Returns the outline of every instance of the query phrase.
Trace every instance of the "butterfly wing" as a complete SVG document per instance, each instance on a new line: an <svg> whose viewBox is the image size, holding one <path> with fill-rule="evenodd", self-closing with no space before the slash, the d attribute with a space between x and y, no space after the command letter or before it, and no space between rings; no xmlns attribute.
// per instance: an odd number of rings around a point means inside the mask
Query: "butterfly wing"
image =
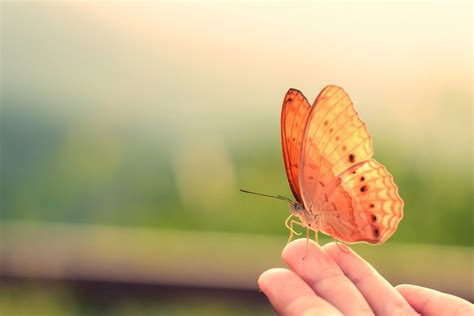
<svg viewBox="0 0 474 316"><path fill-rule="evenodd" d="M304 134L300 162L299 179L302 190L302 196L305 206L309 211L313 207L321 207L321 202L325 202L325 195L321 196L322 190L333 191L338 185L337 176L347 169L361 161L368 159L373 155L373 150L370 137L364 124L359 118L348 95L340 87L329 86L321 91L310 111Z"/></svg>
<svg viewBox="0 0 474 316"><path fill-rule="evenodd" d="M371 159L373 155L373 148L370 135L365 124L361 120L346 92L341 87L329 86L322 90L310 111L304 134L299 165L299 182L302 198L306 209L313 213L317 211L322 212L323 222L322 231L346 242L366 241L372 243L380 243L387 239L395 230L402 216L402 209L403 203L391 176L382 165ZM372 183L363 184L357 183L355 176L366 171L366 176ZM376 221L372 220L372 213L376 217ZM370 203L369 196L375 203Z"/></svg>
<svg viewBox="0 0 474 316"><path fill-rule="evenodd" d="M300 159L300 155L304 130L310 108L310 106L307 100L300 91L294 89L290 89L285 96L282 108L281 119L281 128L282 146L286 172L291 189L295 198L298 202L302 203L301 192L298 180L298 164Z"/></svg>
<svg viewBox="0 0 474 316"><path fill-rule="evenodd" d="M403 202L398 193L398 189L391 175L384 166L375 160L371 159L363 162L347 170L340 178L340 185L328 197L328 201L323 207L321 211L326 213L325 220L328 227L325 231L338 239L350 242L361 241L375 244L385 242L396 230L399 222L403 216ZM344 200L348 195L351 199L351 207L339 206L338 201Z"/></svg>

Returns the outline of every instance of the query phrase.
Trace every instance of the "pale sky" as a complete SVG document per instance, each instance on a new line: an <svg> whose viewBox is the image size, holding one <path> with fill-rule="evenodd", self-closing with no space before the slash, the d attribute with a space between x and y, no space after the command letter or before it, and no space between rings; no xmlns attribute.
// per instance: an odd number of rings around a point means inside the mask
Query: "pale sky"
<svg viewBox="0 0 474 316"><path fill-rule="evenodd" d="M114 120L105 120L105 125L139 121L141 125L168 126L193 135L196 129L215 134L220 130L234 133L244 129L263 129L262 133L271 134L277 126L283 94L291 87L301 89L311 101L326 84L338 84L348 91L361 114L374 130L386 128L388 135L396 135L407 140L433 135L433 143L458 142L464 153L471 138L458 138L472 132L472 8L471 2L425 1L414 4L410 2L328 2L266 3L237 2L222 4L203 2L181 3L161 2L73 2L2 3L2 87L6 93L28 94L38 100L68 100L66 108L61 101L60 112L75 106L85 107L96 113L98 121L113 116Z"/></svg>

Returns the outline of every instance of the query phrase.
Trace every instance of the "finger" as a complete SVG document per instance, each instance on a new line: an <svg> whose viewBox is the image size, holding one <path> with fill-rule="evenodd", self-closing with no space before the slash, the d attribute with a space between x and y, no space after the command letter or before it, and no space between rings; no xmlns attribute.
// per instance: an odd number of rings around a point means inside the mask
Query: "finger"
<svg viewBox="0 0 474 316"><path fill-rule="evenodd" d="M416 315L416 313L410 305L405 300L400 293L393 288L388 281L383 278L372 266L345 245L338 246L336 243L328 243L323 248L334 260L339 266L343 272L353 283L359 290L365 298L375 314L380 315Z"/></svg>
<svg viewBox="0 0 474 316"><path fill-rule="evenodd" d="M418 313L429 316L430 315L474 315L474 308L472 304L465 300L455 296L447 294L434 290L418 286L410 285L398 285L396 288L406 300Z"/></svg>
<svg viewBox="0 0 474 316"><path fill-rule="evenodd" d="M285 247L282 255L284 260L293 271L309 284L316 294L333 305L345 315L373 315L372 311L362 295L350 280L346 277L338 266L330 256L318 245L314 242L303 239L298 239Z"/></svg>
<svg viewBox="0 0 474 316"><path fill-rule="evenodd" d="M316 295L306 283L294 273L286 269L277 268L265 271L260 277L258 281L259 287L263 291L270 301L272 305L279 315L309 315L313 314L330 315L342 315L337 309Z"/></svg>

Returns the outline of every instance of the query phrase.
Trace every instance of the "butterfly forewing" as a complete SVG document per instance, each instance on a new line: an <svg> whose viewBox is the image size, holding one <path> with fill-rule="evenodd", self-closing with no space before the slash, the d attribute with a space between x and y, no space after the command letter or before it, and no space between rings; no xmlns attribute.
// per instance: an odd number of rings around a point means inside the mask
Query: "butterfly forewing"
<svg viewBox="0 0 474 316"><path fill-rule="evenodd" d="M334 188L339 174L361 161L367 160L373 155L373 151L370 136L365 125L360 119L347 93L339 87L329 86L322 90L311 109L303 138L303 146L300 161L302 168L300 172L300 178L302 190L302 196L306 206L315 206L316 202L326 202L320 193L323 188L329 185Z"/></svg>
<svg viewBox="0 0 474 316"><path fill-rule="evenodd" d="M298 181L298 167L305 125L307 121L307 117L309 112L310 106L307 100L300 91L291 88L286 95L283 103L281 119L282 146L286 172L291 189L297 201L302 203L301 192Z"/></svg>

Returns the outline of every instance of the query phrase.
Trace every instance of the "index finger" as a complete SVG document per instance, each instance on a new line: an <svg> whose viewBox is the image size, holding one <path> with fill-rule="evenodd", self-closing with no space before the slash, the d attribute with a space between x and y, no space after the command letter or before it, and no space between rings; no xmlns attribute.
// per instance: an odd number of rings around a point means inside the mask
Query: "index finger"
<svg viewBox="0 0 474 316"><path fill-rule="evenodd" d="M317 244L313 241L304 239L298 239L286 246L282 255L284 260L292 270L302 278L314 291L318 295L336 307L345 315L373 315L372 311L362 295L354 285L343 273L339 267L329 255Z"/></svg>

